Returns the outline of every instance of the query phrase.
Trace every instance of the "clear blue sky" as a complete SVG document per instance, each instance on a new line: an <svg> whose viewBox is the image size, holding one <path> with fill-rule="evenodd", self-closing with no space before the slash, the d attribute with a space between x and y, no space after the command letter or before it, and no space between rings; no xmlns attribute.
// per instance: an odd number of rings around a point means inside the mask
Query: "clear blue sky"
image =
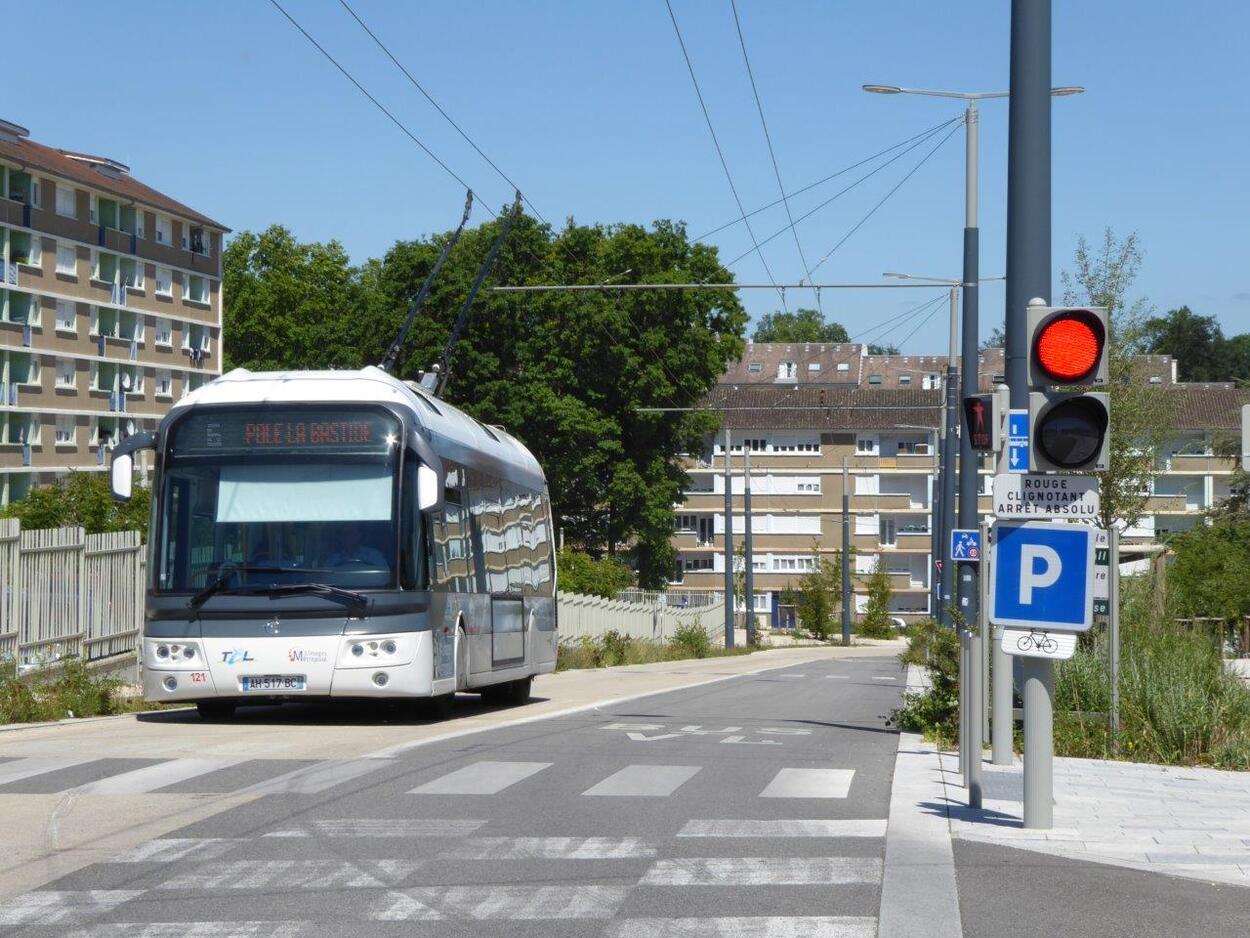
<svg viewBox="0 0 1250 938"><path fill-rule="evenodd" d="M0 116L25 125L44 143L109 155L131 165L135 175L240 231L282 222L306 240L339 239L357 261L382 254L393 241L449 227L459 215L463 191L352 88L265 0L200 3L147 0L119 5L64 0L25 7L23 32L47 41L8 43L9 90ZM696 235L736 216L662 0L430 3L352 0L358 13L549 219L602 222L684 218ZM1250 188L1245 167L1250 146L1250 78L1244 65L1250 6L1236 1L1100 3L1054 0L1054 77L1056 84L1084 84L1088 93L1054 103L1054 289L1079 233L1096 240L1105 226L1139 234L1147 254L1136 289L1161 310L1183 303L1219 318L1226 332L1250 331ZM797 188L960 112L955 101L863 94L864 81L988 91L1007 87L1009 4L1005 1L852 3L739 1L744 32L787 189ZM961 258L963 145L956 134L820 269L818 280L878 280L885 269L957 277ZM674 6L740 194L750 209L778 195L727 0L674 0ZM334 0L287 0L285 6L419 136L497 207L510 197L505 183L444 123ZM1003 273L1007 108L991 100L982 112L982 274ZM798 226L810 263L825 254L914 164L921 148ZM857 333L919 301L912 291L825 295L825 311ZM763 249L777 277L795 282L803 275L792 239L786 234ZM905 344L906 352L942 352L946 329L940 311ZM983 289L982 334L1001 318L1002 284ZM741 225L714 237L726 260L751 247ZM796 214L836 191L835 182L795 199ZM766 279L752 256L733 268L741 282ZM775 307L775 293L744 295L754 316ZM758 217L761 236L785 224L780 206ZM791 292L791 308L812 300Z"/></svg>

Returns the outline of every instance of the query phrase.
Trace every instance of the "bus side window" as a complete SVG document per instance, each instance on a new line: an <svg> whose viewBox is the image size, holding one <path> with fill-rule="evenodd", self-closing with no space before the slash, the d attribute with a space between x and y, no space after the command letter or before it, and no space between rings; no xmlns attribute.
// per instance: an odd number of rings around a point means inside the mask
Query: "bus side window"
<svg viewBox="0 0 1250 938"><path fill-rule="evenodd" d="M401 586L405 589L425 590L429 588L429 568L430 552L427 546L427 519L416 503L418 459L410 456L405 462L401 533L400 564Z"/></svg>
<svg viewBox="0 0 1250 938"><path fill-rule="evenodd" d="M535 497L533 521L533 540L534 588L536 593L543 596L551 596L553 590L550 521L548 511L548 499L543 495Z"/></svg>

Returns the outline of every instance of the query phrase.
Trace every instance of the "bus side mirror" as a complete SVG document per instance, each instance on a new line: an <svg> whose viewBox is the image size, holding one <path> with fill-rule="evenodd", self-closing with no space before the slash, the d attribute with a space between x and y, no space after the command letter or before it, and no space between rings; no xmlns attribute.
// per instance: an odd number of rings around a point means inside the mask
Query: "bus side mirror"
<svg viewBox="0 0 1250 938"><path fill-rule="evenodd" d="M156 435L149 432L131 434L113 448L110 469L112 495L118 500L127 501L131 498L133 485L134 452L141 449L155 449Z"/></svg>
<svg viewBox="0 0 1250 938"><path fill-rule="evenodd" d="M441 508L442 503L440 482L438 474L434 469L423 463L417 467L417 501L418 509L423 512L435 511Z"/></svg>

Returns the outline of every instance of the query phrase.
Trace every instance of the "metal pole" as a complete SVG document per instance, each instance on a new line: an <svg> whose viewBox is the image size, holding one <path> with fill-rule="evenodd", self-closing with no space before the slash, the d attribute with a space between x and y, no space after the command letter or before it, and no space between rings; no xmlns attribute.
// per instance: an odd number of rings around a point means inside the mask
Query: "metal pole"
<svg viewBox="0 0 1250 938"><path fill-rule="evenodd" d="M1119 530L1112 525L1108 535L1109 539L1109 634L1110 726L1111 746L1113 755L1118 755L1119 751L1120 710L1118 677L1120 656L1119 613Z"/></svg>
<svg viewBox="0 0 1250 938"><path fill-rule="evenodd" d="M749 456L749 446L744 445L744 560L745 568L744 599L746 611L746 636L748 645L754 646L756 642L756 626L754 608L753 559L751 486L751 476Z"/></svg>
<svg viewBox="0 0 1250 938"><path fill-rule="evenodd" d="M734 648L734 608L733 553L732 518L731 445L731 431L726 427L724 431L724 550L725 634L725 648Z"/></svg>
<svg viewBox="0 0 1250 938"><path fill-rule="evenodd" d="M944 430L934 432L934 470L931 480L931 556L929 575L930 616L937 622L942 622L940 598L941 581L939 565L942 557L941 540L942 533L941 512L941 472ZM945 412L943 407L943 421Z"/></svg>
<svg viewBox="0 0 1250 938"><path fill-rule="evenodd" d="M950 328L948 362L946 377L945 436L942 462L942 529L939 547L943 561L942 566L941 584L942 622L948 625L952 624L948 610L954 595L954 566L947 556L951 530L955 527L956 505L957 407L958 392L957 369L958 347L958 289L953 286L950 290Z"/></svg>
<svg viewBox="0 0 1250 938"><path fill-rule="evenodd" d="M980 526L981 533L982 555L978 573L978 615L977 626L981 639L981 678L982 748L991 744L990 703L990 651L993 645L987 625L986 604L986 583L989 575L988 560L991 524L983 519Z"/></svg>
<svg viewBox="0 0 1250 938"><path fill-rule="evenodd" d="M1006 363L1012 408L1028 407L1026 309L1031 299L1051 297L1051 0L1013 0L1011 16L1007 234ZM1025 657L1022 661L1024 709L1024 828L1045 829L1053 827L1053 665L1049 659Z"/></svg>
<svg viewBox="0 0 1250 938"><path fill-rule="evenodd" d="M850 645L851 619L850 538L849 491L849 459L843 456L842 492L842 546L841 569L842 588L841 592L842 614L842 645Z"/></svg>
<svg viewBox="0 0 1250 938"><path fill-rule="evenodd" d="M990 624L988 614L988 579L992 574L992 569L988 566L983 570L982 605L982 622L989 628L992 641L992 716L991 727L992 763L997 766L1012 765L1014 745L1014 671L1011 656L1002 650L1003 626ZM1005 446L997 455L996 475L1007 472L1007 452ZM1010 389L1000 388L994 393L1007 396L1005 400L1000 400L1001 420L1006 421L1006 407L1009 403ZM1005 431L1005 427L1000 427L1000 431Z"/></svg>

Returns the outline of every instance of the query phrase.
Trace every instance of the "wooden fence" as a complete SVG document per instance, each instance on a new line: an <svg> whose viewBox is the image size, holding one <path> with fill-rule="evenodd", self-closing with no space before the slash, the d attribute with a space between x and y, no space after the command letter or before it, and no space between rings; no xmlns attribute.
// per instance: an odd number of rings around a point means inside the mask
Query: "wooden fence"
<svg viewBox="0 0 1250 938"><path fill-rule="evenodd" d="M36 665L67 657L79 657L89 661L136 653L143 617L144 551L138 531L86 535L82 527L21 531L16 519L0 519L0 660L16 660L19 665Z"/></svg>
<svg viewBox="0 0 1250 938"><path fill-rule="evenodd" d="M715 644L724 643L724 602L684 609L658 602L640 603L562 592L558 596L558 623L561 640L581 636L598 637L611 630L640 639L667 640L678 627L694 623L703 628Z"/></svg>

